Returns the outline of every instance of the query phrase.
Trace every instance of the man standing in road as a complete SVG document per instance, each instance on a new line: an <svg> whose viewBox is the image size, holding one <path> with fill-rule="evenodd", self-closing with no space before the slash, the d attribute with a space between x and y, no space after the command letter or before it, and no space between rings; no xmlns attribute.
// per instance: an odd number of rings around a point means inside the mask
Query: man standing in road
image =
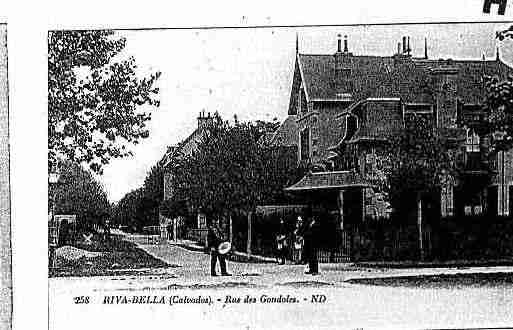
<svg viewBox="0 0 513 330"><path fill-rule="evenodd" d="M312 216L312 217L309 223L306 227L304 232L305 252L309 267L305 274L318 275L318 249L319 239L318 235L319 229L318 223L316 216Z"/></svg>
<svg viewBox="0 0 513 330"><path fill-rule="evenodd" d="M226 265L225 256L219 253L218 250L219 245L225 240L224 236L219 226L219 222L217 218L212 218L212 219L208 228L208 235L207 239L211 254L211 276L217 276L216 269L217 260L219 259L219 262L222 276L232 276L226 270Z"/></svg>

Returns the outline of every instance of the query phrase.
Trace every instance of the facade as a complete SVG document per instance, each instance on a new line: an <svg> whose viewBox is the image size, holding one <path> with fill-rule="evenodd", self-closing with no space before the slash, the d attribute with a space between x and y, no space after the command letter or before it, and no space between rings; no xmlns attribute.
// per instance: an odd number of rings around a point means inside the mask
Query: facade
<svg viewBox="0 0 513 330"><path fill-rule="evenodd" d="M499 54L492 60L475 60L429 59L427 52L427 40L424 57L412 57L409 36L398 43L397 53L387 57L356 55L350 52L347 36L343 42L339 34L336 53L329 55L300 54L296 47L296 58L288 112L289 116L295 116L297 125L298 162L311 164L315 170L285 190L291 193L303 195L311 200L323 204L339 221L341 229L347 221L354 223L370 218L386 218L391 211L385 196L372 185L376 176L380 175L376 150L393 135L400 134L410 116L425 116L436 130L464 154L464 174L458 182L448 177L436 204L441 216L488 214L502 216L511 215L513 192L513 150L496 152L490 150L491 137L485 135L482 127L487 115L480 107L485 95L484 76L497 76L504 78L513 73L513 69L501 61Z"/></svg>
<svg viewBox="0 0 513 330"><path fill-rule="evenodd" d="M179 145L170 146L161 160L159 164L164 169L163 196L164 200L169 200L173 195L172 178L168 167L172 166L172 160L180 156L188 155L194 151L195 151L202 138L203 138L208 127L213 124L214 117L209 113L206 115L204 111L199 113L197 120L198 124L197 128L185 139L178 144ZM184 219L180 217L176 219L169 219L160 214L159 219L162 238L171 238L176 239L180 232L179 228ZM198 212L196 228L192 230L191 235L199 241L206 241L206 233L207 227L205 214L199 213Z"/></svg>

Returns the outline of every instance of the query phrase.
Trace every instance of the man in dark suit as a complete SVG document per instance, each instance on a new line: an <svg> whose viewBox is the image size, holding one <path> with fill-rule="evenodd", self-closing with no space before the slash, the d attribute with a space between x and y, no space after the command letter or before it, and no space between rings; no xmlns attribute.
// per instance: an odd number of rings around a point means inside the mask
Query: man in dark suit
<svg viewBox="0 0 513 330"><path fill-rule="evenodd" d="M318 234L319 230L319 226L318 221L316 216L312 216L309 222L305 228L304 235L304 244L305 254L308 261L309 269L305 274L318 275L318 256L319 236Z"/></svg>
<svg viewBox="0 0 513 330"><path fill-rule="evenodd" d="M221 271L221 276L232 276L226 270L226 265L225 256L219 253L218 250L219 244L226 240L219 226L219 222L217 218L212 219L208 228L208 235L207 239L211 254L211 276L217 276L216 272L216 268L217 260L219 260Z"/></svg>

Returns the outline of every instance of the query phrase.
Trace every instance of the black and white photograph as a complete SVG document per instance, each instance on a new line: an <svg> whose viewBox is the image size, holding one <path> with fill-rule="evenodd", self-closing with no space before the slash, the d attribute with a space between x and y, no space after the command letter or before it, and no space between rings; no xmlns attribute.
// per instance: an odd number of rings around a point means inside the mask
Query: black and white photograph
<svg viewBox="0 0 513 330"><path fill-rule="evenodd" d="M48 329L101 329L104 318L125 320L135 328L147 327L148 318L136 316L141 309L149 310L157 323L172 329L177 324L215 329L364 329L387 328L423 329L513 327L513 308L513 23L453 23L176 28L104 29L57 29L48 31Z"/></svg>

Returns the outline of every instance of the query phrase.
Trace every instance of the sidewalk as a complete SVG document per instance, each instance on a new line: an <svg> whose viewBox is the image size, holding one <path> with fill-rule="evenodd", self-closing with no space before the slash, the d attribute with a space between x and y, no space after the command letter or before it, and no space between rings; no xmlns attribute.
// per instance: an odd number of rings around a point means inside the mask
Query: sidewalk
<svg viewBox="0 0 513 330"><path fill-rule="evenodd" d="M181 246L185 242L176 242L176 244L166 244L140 245L140 247L148 253L170 264L175 264L180 266L171 270L173 278L167 280L166 285L185 287L220 286L225 285L247 287L298 286L344 286L356 283L360 280L379 279L426 277L477 274L513 274L513 266L480 266L458 267L447 264L442 266L425 263L423 267L414 266L408 267L388 267L388 264L366 263L326 263L320 264L320 272L318 276L305 275L306 266L292 264L280 265L273 263L254 263L226 261L228 270L234 276L226 277L210 277L210 256L204 252L203 248L199 251L193 251L190 244L185 248Z"/></svg>
<svg viewBox="0 0 513 330"><path fill-rule="evenodd" d="M276 263L276 258L267 257L253 254L250 255L246 253L237 251L232 251L227 257L228 260L236 262L264 263ZM167 243L171 245L178 246L184 248L188 250L200 252L207 252L207 250L204 246L200 245L196 242L191 240L180 240L172 241L168 240Z"/></svg>

